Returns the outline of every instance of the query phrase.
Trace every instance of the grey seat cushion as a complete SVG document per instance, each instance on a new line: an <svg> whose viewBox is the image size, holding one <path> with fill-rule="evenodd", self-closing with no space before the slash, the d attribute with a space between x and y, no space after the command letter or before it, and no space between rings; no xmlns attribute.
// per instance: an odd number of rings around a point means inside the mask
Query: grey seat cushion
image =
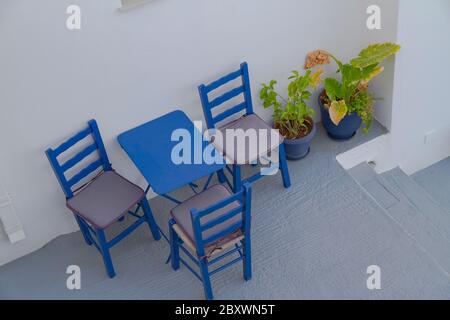
<svg viewBox="0 0 450 320"><path fill-rule="evenodd" d="M199 210L204 209L232 195L228 188L219 184L213 186L202 192L190 198L178 206L171 210L171 214L178 225L193 244L196 244L192 223L190 210L194 208ZM203 232L203 240L210 235L226 228L242 219L242 214L237 214L232 218L214 227ZM237 200L228 205L208 215L201 219L201 223L203 224L239 206L240 204Z"/></svg>
<svg viewBox="0 0 450 320"><path fill-rule="evenodd" d="M75 213L79 215L91 223L94 227L103 229L119 219L124 214L142 199L144 195L144 191L140 188L113 171L108 171L103 173L95 179L72 198L67 200L67 206Z"/></svg>
<svg viewBox="0 0 450 320"><path fill-rule="evenodd" d="M271 151L277 148L283 141L283 137L278 132L274 131L275 135L273 137L271 134L272 127L270 126L255 114L249 114L218 128L221 132L224 140L214 139L213 142L216 148L220 150L230 163L243 164L249 164L254 162L259 159L260 156L266 156ZM234 140L227 143L226 134L226 129L233 129L231 130L241 129L245 131L249 129L255 129L257 133L256 136L256 141L251 148L248 142L242 143L238 143L238 139L234 138ZM260 147L260 137L267 140L265 148ZM265 130L266 134L261 134L265 131L260 131L261 129Z"/></svg>

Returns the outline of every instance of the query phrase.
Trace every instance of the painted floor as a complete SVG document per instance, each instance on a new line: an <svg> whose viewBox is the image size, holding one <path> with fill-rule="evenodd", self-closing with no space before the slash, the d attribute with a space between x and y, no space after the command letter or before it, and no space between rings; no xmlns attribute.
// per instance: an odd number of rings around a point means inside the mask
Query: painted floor
<svg viewBox="0 0 450 320"><path fill-rule="evenodd" d="M450 245L450 211L445 210L436 199L410 177L398 168L392 170L379 175L366 163L357 166L349 170L350 175L359 183L362 189L376 201L388 217L408 235L411 239L444 273L450 277L450 254L447 252ZM449 187L446 191L450 191Z"/></svg>
<svg viewBox="0 0 450 320"><path fill-rule="evenodd" d="M438 202L444 210L446 210L450 215L450 157L414 174L412 178Z"/></svg>
<svg viewBox="0 0 450 320"><path fill-rule="evenodd" d="M386 132L376 123L369 135L358 133L351 141L337 142L329 139L320 126L308 157L298 162L288 162L293 187L284 190L280 175L268 177L254 185L252 229L253 279L246 283L242 277L242 267L238 265L214 276L212 282L216 299L409 299L450 298L450 276L401 225L393 221L384 208L351 177L336 161L336 155ZM117 274L116 278L110 279L106 276L100 256L94 249L85 245L79 232L59 237L38 251L0 267L0 299L33 298L52 299L203 299L203 290L200 282L184 267L175 272L165 263L169 250L168 244L163 240L156 242L152 240L148 228L142 227L111 250ZM158 197L150 202L159 224L166 230L171 203ZM81 266L82 289L69 291L66 287L66 267L73 264ZM368 278L367 269L371 264L381 267L381 290L368 290L366 283ZM181 190L179 194L188 195L188 190Z"/></svg>

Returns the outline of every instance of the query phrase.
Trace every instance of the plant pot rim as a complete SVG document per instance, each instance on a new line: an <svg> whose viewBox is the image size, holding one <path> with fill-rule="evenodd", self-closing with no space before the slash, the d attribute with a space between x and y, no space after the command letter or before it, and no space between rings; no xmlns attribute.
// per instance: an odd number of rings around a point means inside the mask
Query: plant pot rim
<svg viewBox="0 0 450 320"><path fill-rule="evenodd" d="M293 139L289 139L283 136L284 142L290 144L295 144L312 140L316 133L316 124L312 118L311 117L312 123L312 128L310 132L305 136L300 138Z"/></svg>
<svg viewBox="0 0 450 320"><path fill-rule="evenodd" d="M284 142L289 141L293 143L297 141L308 140L308 139L311 135L313 132L315 135L316 129L316 123L315 123L313 118L311 117L307 117L307 119L309 119L312 125L312 128L310 132L305 136L300 138L293 139L289 139L280 133L279 134L283 139ZM272 123L271 123L273 128L276 129L275 126L275 124L273 118L272 119ZM278 131L280 130L278 129L277 129Z"/></svg>

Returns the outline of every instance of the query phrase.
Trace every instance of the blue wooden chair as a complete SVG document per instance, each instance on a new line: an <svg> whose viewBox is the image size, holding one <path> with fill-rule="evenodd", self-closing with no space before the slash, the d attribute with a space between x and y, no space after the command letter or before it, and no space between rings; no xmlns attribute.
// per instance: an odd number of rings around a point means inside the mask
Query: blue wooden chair
<svg viewBox="0 0 450 320"><path fill-rule="evenodd" d="M65 194L67 206L73 213L87 244L95 246L103 256L104 263L109 277L114 277L115 273L109 250L143 223L147 222L155 240L160 240L160 233L143 190L116 173L111 167L96 121L90 120L87 127L54 149L47 149L46 154ZM118 220L122 220L126 214L130 214L136 218L135 222L111 240L107 242L104 230ZM77 152L72 147L91 136L93 141L72 157L62 163L57 158L69 150ZM139 206L143 208L143 216L137 214ZM75 171L75 173L68 177L68 171ZM91 163L83 167L83 161ZM134 212L129 210L136 208ZM77 170L81 166L81 170Z"/></svg>
<svg viewBox="0 0 450 320"><path fill-rule="evenodd" d="M246 281L250 280L252 276L250 227L251 223L251 191L250 184L246 182L240 192L233 194L228 188L221 184L215 185L196 195L174 208L171 212L172 217L169 222L171 257L172 269L177 270L180 266L180 262L184 265L203 283L205 295L208 300L213 298L210 276L243 260L243 274ZM234 255L238 257L210 271L209 267L225 258ZM180 257L180 249L200 269L200 276L187 261Z"/></svg>
<svg viewBox="0 0 450 320"><path fill-rule="evenodd" d="M249 77L247 62L241 64L239 69L207 85L203 84L198 87L199 92L208 129L212 129L221 130L224 139L214 145L222 152L231 165L227 165L225 169L232 175L232 185L229 181L225 174L225 170L220 170L218 173L219 182L226 183L233 188L234 192L240 190L243 181L247 181L252 182L256 181L264 176L261 172L242 181L240 164L250 164L255 165L258 159L265 157L278 147L279 153L279 161L276 165L281 171L285 189L291 186L283 141L283 137L280 134L275 140L270 134L271 127L255 114L253 110ZM252 153L252 148L247 148L237 145L237 141L233 142L235 147L230 151L226 142L226 136L225 131L228 129L241 129L245 131L248 129L254 129L258 132L262 129L267 131L267 150L257 150ZM226 92L211 100L210 96L212 92L228 84L239 77L242 82L239 86ZM243 101L230 108L219 107L231 102L235 99L239 99L239 96L243 96ZM243 156L245 163L238 161L240 156ZM222 109L221 111L217 112L218 109ZM247 153L244 155L238 153ZM231 121L228 119L235 118Z"/></svg>

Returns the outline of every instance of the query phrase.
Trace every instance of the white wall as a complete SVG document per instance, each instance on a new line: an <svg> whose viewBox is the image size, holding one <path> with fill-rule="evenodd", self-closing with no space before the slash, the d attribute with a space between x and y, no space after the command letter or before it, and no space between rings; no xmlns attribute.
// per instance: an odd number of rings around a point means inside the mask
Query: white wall
<svg viewBox="0 0 450 320"><path fill-rule="evenodd" d="M397 55L394 91L394 102L392 122L392 148L400 167L409 174L428 166L450 155L450 109L448 101L450 65L450 1L444 0L423 1L419 0L400 0L398 32L398 41L402 46L401 52ZM426 134L434 131L427 144L424 143Z"/></svg>
<svg viewBox="0 0 450 320"><path fill-rule="evenodd" d="M370 90L375 93L375 97L380 99L376 101L375 110L375 118L385 127L389 130L391 129L391 124L393 100L393 86L395 66L395 57L393 56L382 63L385 68L384 72L370 82ZM364 47L372 43L385 42L397 42L398 5L399 4L398 0L382 0L378 1L366 0L361 0L364 4L365 8L374 4L378 5L381 11L381 30L370 30L367 28L362 28Z"/></svg>
<svg viewBox="0 0 450 320"><path fill-rule="evenodd" d="M365 31L366 3L359 0L215 0L159 0L127 12L119 12L120 0L1 0L0 5L0 177L0 182L11 195L18 215L24 226L27 239L11 246L0 230L0 265L39 248L56 236L76 230L76 226L71 215L65 207L63 195L44 155L44 150L49 146L54 146L85 125L87 120L94 118L98 120L110 157L116 169L137 183L144 185L144 181L115 141L118 133L179 107L187 112L192 119L203 119L196 87L238 67L239 63L245 60L249 63L256 111L268 119L270 114L261 110L257 97L259 84L272 79L286 79L289 71L302 66L306 52L318 48L324 48L347 61L369 42ZM70 4L79 4L82 10L82 30L70 31L65 28L66 8ZM380 41L390 40L391 30L389 21L385 29L376 33ZM337 67L333 66L327 70L333 73Z"/></svg>

